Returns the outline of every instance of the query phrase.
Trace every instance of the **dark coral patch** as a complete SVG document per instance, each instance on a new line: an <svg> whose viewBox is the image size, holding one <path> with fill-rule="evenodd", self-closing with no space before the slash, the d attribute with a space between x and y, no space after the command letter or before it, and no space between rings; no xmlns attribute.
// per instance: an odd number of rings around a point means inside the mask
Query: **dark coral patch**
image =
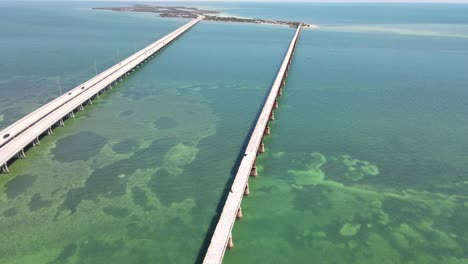
<svg viewBox="0 0 468 264"><path fill-rule="evenodd" d="M69 190L63 203L58 213L63 210L70 210L73 214L82 200L96 200L99 195L108 198L123 196L126 192L128 179L136 170L156 167L162 165L163 159L165 155L172 147L176 145L176 138L163 138L155 141L147 148L139 150L130 158L118 161L98 169L93 172L86 181L85 186Z"/></svg>
<svg viewBox="0 0 468 264"><path fill-rule="evenodd" d="M35 194L32 198L30 202L28 204L30 211L36 211L42 208L51 206L52 202L47 200L43 200L40 194Z"/></svg>
<svg viewBox="0 0 468 264"><path fill-rule="evenodd" d="M174 128L178 126L178 122L175 120L169 117L162 117L155 121L154 126L155 128L163 130L170 129Z"/></svg>
<svg viewBox="0 0 468 264"><path fill-rule="evenodd" d="M11 207L13 208L10 208L4 211L3 214L6 217L12 217L16 215L17 213L17 209L15 207Z"/></svg>
<svg viewBox="0 0 468 264"><path fill-rule="evenodd" d="M107 206L109 207L104 207L103 210L104 213L112 216L118 218L123 218L127 217L130 213L129 209L117 207L111 206Z"/></svg>
<svg viewBox="0 0 468 264"><path fill-rule="evenodd" d="M107 142L108 140L104 137L92 132L86 131L63 138L58 141L55 148L51 150L54 155L54 159L63 162L69 162L81 160L87 160L91 158L97 154Z"/></svg>
<svg viewBox="0 0 468 264"><path fill-rule="evenodd" d="M319 185L306 185L300 190L296 190L296 195L294 201L294 206L296 210L301 211L308 210L317 212L321 210L329 209L331 205L328 199L331 190L327 187Z"/></svg>
<svg viewBox="0 0 468 264"><path fill-rule="evenodd" d="M146 192L142 188L138 187L133 187L132 190L132 198L134 203L146 209L149 209L148 203L149 201Z"/></svg>
<svg viewBox="0 0 468 264"><path fill-rule="evenodd" d="M33 185L37 178L38 177L34 175L30 175L26 174L27 175L21 175L17 176L8 182L7 182L5 186L6 190L6 193L9 198L12 199L16 198L24 193Z"/></svg>
<svg viewBox="0 0 468 264"><path fill-rule="evenodd" d="M68 245L64 247L64 248L59 255L59 256L49 263L50 264L67 263L68 260L75 254L77 249L77 245L75 244L68 244Z"/></svg>
<svg viewBox="0 0 468 264"><path fill-rule="evenodd" d="M131 115L135 112L132 110L128 110L121 112L119 115L119 117L126 117Z"/></svg>
<svg viewBox="0 0 468 264"><path fill-rule="evenodd" d="M122 141L121 141L112 147L113 151L119 154L122 154L131 153L137 150L139 146L138 141L134 139L127 139Z"/></svg>
<svg viewBox="0 0 468 264"><path fill-rule="evenodd" d="M147 186L155 193L161 203L165 205L169 205L174 202L180 201L181 197L180 196L180 186L184 186L180 181L180 177L172 174L165 169L162 169L153 174Z"/></svg>

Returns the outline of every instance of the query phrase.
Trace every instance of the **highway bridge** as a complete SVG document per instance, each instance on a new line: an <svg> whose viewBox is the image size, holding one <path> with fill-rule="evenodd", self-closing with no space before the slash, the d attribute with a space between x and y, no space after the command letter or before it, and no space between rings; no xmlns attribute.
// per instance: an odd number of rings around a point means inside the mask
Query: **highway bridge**
<svg viewBox="0 0 468 264"><path fill-rule="evenodd" d="M257 122L250 139L228 195L212 237L203 262L205 264L218 264L222 262L226 249L234 246L232 232L235 221L243 217L241 206L242 198L250 193L248 182L250 176L258 176L256 164L257 156L265 151L263 140L265 136L270 134L269 122L274 121L274 109L278 109L278 97L282 95L282 87L284 86L292 59L302 28L300 25L295 32L280 68L259 116Z"/></svg>
<svg viewBox="0 0 468 264"><path fill-rule="evenodd" d="M74 117L74 112L82 110L84 105L92 103L92 99L98 97L100 93L108 89L112 89L112 85L116 83L129 74L168 45L205 18L200 16L160 39L156 41L94 77L53 100L0 131L0 172L9 172L8 164L14 158L25 158L25 148L30 145L36 146L40 144L39 138L46 133L50 136L53 132L53 128L57 125L64 125L63 120L68 117Z"/></svg>

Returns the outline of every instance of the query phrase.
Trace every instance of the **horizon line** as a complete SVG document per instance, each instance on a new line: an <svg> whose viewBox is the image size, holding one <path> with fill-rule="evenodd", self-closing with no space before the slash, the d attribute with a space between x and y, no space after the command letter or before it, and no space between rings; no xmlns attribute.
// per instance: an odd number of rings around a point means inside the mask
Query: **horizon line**
<svg viewBox="0 0 468 264"><path fill-rule="evenodd" d="M385 0L381 1L363 0L295 0L291 1L277 0L256 0L252 1L248 0L180 0L165 0L161 1L149 0L139 0L135 1L123 0L0 0L0 2L124 2L128 4L136 3L141 2L149 2L153 4L174 2L181 3L189 3L193 2L198 3L210 2L215 3L282 3L286 4L295 3L319 3L324 4L328 3L339 4L385 4L468 4L468 0L448 0L450 1L442 0Z"/></svg>

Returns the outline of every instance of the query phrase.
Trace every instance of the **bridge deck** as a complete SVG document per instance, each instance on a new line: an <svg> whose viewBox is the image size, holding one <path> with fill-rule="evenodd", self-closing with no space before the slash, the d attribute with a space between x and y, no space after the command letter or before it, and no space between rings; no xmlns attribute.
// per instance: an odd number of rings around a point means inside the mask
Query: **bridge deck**
<svg viewBox="0 0 468 264"><path fill-rule="evenodd" d="M122 61L63 95L41 107L8 127L0 132L0 166L6 166L6 163L33 141L66 116L81 106L92 98L138 66L151 56L158 52L163 48L199 22L203 19L203 16L188 23L139 51Z"/></svg>
<svg viewBox="0 0 468 264"><path fill-rule="evenodd" d="M248 180L255 165L256 159L260 148L278 96L283 82L287 76L287 72L301 31L301 26L299 26L292 40L276 78L271 88L269 95L266 100L251 137L229 193L222 211L203 262L206 264L218 264L222 262L224 255L230 239L232 239L231 234L236 218L240 209L241 202L248 184Z"/></svg>

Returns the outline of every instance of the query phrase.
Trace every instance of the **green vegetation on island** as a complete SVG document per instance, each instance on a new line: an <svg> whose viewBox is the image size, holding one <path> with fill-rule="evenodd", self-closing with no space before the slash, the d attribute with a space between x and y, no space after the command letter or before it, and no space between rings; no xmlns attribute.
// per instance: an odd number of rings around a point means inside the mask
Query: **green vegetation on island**
<svg viewBox="0 0 468 264"><path fill-rule="evenodd" d="M98 10L107 10L123 12L139 12L158 13L160 17L192 18L197 18L204 15L204 20L209 21L231 22L246 23L263 24L267 24L287 26L291 27L296 28L300 25L307 27L312 27L312 25L309 25L302 22L292 21L269 20L252 18L247 18L227 16L218 15L222 12L200 9L194 7L176 6L157 6L136 4L129 7L114 7L92 8Z"/></svg>

